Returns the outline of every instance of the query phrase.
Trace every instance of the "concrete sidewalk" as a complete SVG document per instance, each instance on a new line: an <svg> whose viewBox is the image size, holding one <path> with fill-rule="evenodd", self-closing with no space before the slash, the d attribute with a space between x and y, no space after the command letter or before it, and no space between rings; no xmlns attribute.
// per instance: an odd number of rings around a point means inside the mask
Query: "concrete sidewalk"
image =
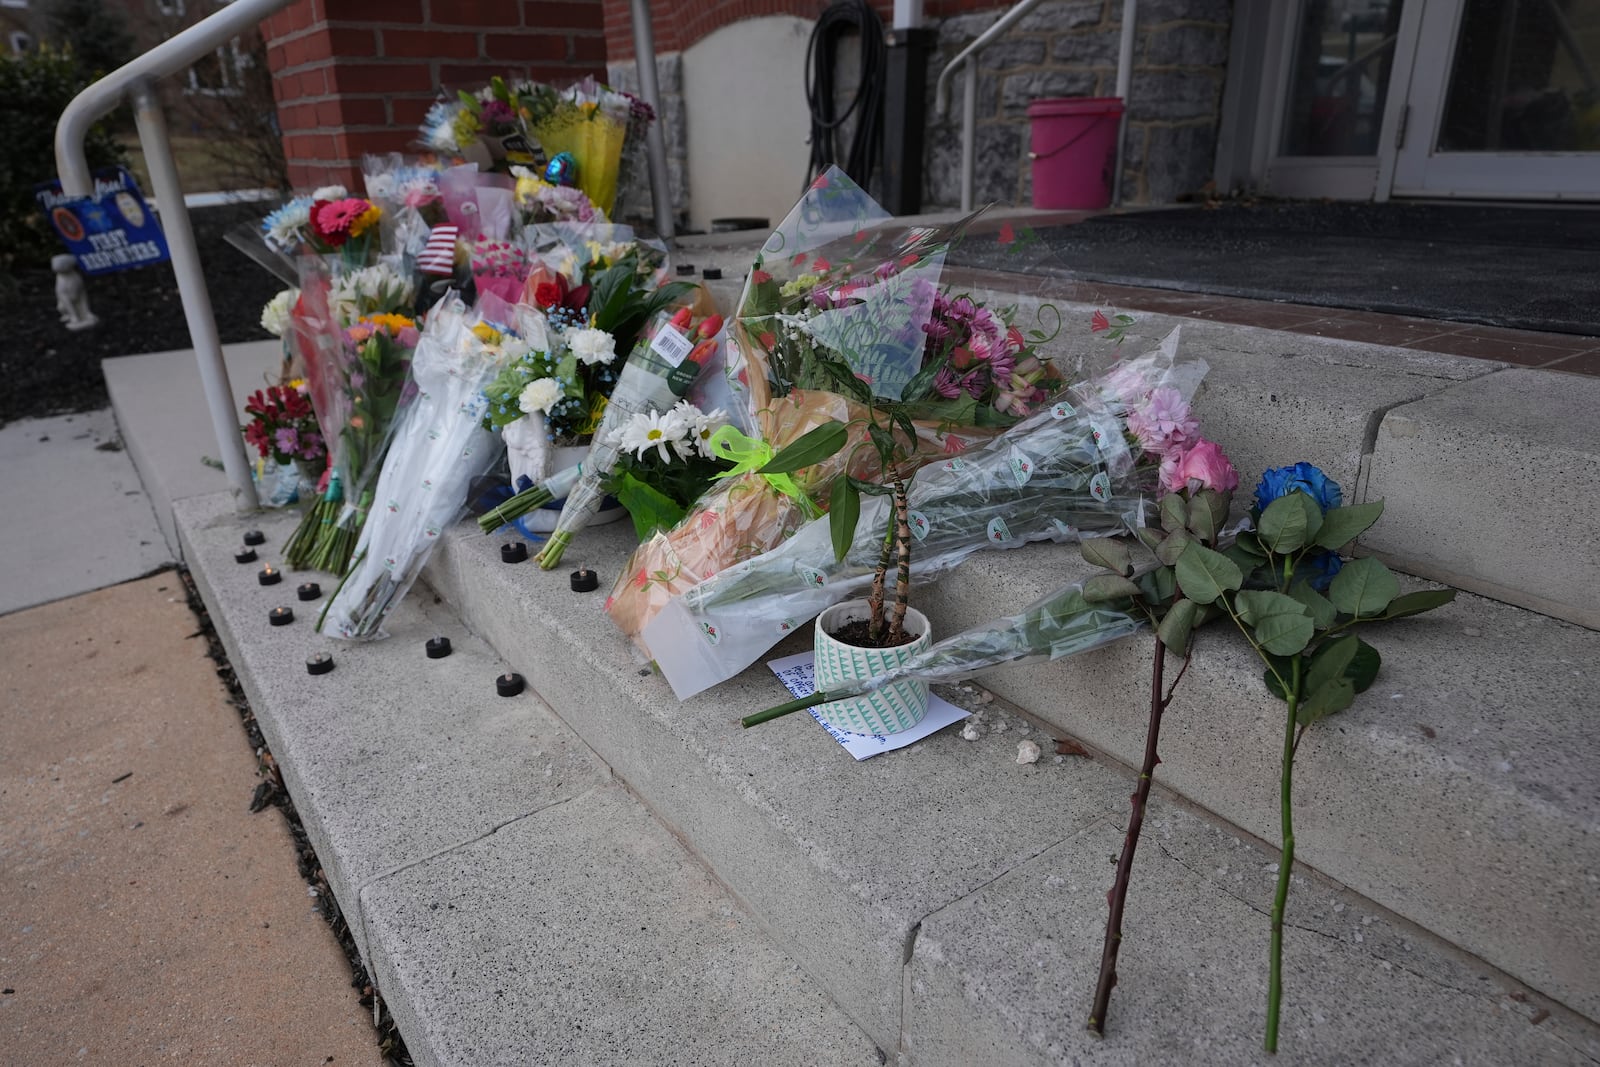
<svg viewBox="0 0 1600 1067"><path fill-rule="evenodd" d="M206 649L177 574L165 573L0 618L0 951L0 1060L11 1063L375 1064L381 1062L372 1025L350 984L349 966L297 872L294 845L279 813L247 811L257 780L255 759Z"/></svg>

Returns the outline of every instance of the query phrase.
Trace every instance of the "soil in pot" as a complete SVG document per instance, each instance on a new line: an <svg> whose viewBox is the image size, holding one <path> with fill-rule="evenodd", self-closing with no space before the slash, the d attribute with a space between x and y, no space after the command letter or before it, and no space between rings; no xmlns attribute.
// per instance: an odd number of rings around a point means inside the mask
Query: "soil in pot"
<svg viewBox="0 0 1600 1067"><path fill-rule="evenodd" d="M920 635L906 631L902 633L900 640L890 641L887 630L882 640L873 640L870 634L870 619L852 619L840 628L829 631L830 635L841 643L863 648L882 648L897 647L915 642Z"/></svg>

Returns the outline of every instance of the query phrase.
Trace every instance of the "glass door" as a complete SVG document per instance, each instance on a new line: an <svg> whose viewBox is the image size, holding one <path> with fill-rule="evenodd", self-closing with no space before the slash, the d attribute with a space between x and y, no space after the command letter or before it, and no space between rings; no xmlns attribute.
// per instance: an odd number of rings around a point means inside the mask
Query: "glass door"
<svg viewBox="0 0 1600 1067"><path fill-rule="evenodd" d="M1270 35L1278 40L1275 70L1280 85L1275 110L1265 128L1271 133L1265 188L1275 195L1369 199L1382 194L1381 182L1387 175L1385 147L1393 142L1384 135L1394 120L1390 113L1391 83L1403 90L1404 69L1415 34L1417 0L1302 0L1294 4L1275 5L1274 17L1283 20Z"/></svg>
<svg viewBox="0 0 1600 1067"><path fill-rule="evenodd" d="M1424 4L1414 66L1397 141L1392 190L1394 195L1600 200L1600 0L1431 0Z"/></svg>

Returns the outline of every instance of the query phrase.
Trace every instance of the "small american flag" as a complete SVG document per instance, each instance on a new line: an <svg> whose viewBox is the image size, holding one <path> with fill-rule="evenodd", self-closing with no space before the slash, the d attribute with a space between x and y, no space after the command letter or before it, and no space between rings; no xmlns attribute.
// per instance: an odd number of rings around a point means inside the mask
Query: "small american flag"
<svg viewBox="0 0 1600 1067"><path fill-rule="evenodd" d="M418 267L425 274L444 276L451 276L454 272L454 263L455 251L459 230L455 224L439 224L432 229L424 249L418 257Z"/></svg>

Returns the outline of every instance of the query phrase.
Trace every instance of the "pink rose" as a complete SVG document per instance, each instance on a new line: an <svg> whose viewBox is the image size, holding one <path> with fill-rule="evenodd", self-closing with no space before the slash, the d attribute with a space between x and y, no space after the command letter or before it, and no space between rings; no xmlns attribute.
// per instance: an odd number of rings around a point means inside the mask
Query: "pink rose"
<svg viewBox="0 0 1600 1067"><path fill-rule="evenodd" d="M1200 437L1193 446L1177 458L1170 455L1163 460L1161 467L1161 478L1163 487L1175 492L1187 489L1192 492L1210 488L1224 493L1237 488L1239 481L1238 473L1218 445Z"/></svg>

